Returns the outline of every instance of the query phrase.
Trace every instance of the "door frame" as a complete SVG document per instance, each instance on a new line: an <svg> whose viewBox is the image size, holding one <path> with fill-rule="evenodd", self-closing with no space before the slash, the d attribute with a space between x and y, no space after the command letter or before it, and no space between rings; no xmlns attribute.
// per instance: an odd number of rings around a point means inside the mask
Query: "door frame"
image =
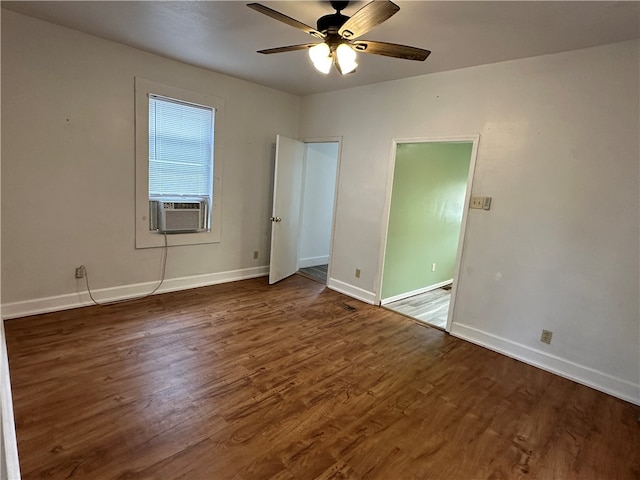
<svg viewBox="0 0 640 480"><path fill-rule="evenodd" d="M472 143L472 148L469 167L463 212L453 275L453 284L447 320L446 331L450 332L454 316L455 305L458 292L460 273L466 235L466 228L468 220L468 215L480 137L479 133L469 135L460 135L435 137L393 138L388 169L389 173L387 181L385 207L383 214L381 241L381 251L379 260L377 289L375 301L375 305L381 305L383 279L390 215L392 191L395 169L397 148L398 144L417 143Z"/></svg>
<svg viewBox="0 0 640 480"><path fill-rule="evenodd" d="M329 261L327 269L327 280L326 285L328 285L331 277L335 236L336 217L338 201L339 182L342 156L342 146L343 136L328 136L326 137L304 137L299 140L305 144L318 143L338 143L336 174L334 189L332 218L329 256ZM303 163L303 181L304 181L306 173L306 148ZM303 208L301 208L300 214L302 218ZM299 225L303 225L301 221ZM303 193L303 200L304 198L304 191ZM300 238L300 232L298 236Z"/></svg>

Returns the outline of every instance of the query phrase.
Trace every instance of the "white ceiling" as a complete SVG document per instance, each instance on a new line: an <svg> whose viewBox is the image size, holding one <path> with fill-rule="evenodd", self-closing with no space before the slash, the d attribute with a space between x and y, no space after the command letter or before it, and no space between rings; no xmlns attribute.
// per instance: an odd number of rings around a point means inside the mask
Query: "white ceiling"
<svg viewBox="0 0 640 480"><path fill-rule="evenodd" d="M403 44L432 50L432 54L424 63L359 53L357 73L343 77L333 70L327 77L315 71L305 51L260 55L255 50L314 41L313 37L250 9L244 1L2 1L2 7L184 62L299 95L313 94L448 70L611 43L640 37L640 1L535 1L531 2L477 1L395 1L402 9L394 16L361 38ZM317 17L334 12L327 1L264 1L263 4L314 27ZM350 16L367 1L352 2L343 13Z"/></svg>

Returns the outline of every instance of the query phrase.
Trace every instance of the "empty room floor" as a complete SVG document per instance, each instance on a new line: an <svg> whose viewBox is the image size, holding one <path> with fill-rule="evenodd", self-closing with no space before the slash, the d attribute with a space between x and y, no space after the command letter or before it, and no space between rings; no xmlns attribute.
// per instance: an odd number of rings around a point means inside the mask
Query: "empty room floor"
<svg viewBox="0 0 640 480"><path fill-rule="evenodd" d="M384 307L436 327L440 328L444 330L446 327L451 295L451 289L440 288L430 291L404 299L386 304L385 303Z"/></svg>
<svg viewBox="0 0 640 480"><path fill-rule="evenodd" d="M23 479L280 479L348 479L603 478L636 478L640 469L639 407L446 334L388 310L351 299L296 274L274 286L260 278L166 294L107 307L90 307L5 321L20 461Z"/></svg>
<svg viewBox="0 0 640 480"><path fill-rule="evenodd" d="M328 264L314 266L302 268L298 270L298 274L326 285L327 281L328 271Z"/></svg>

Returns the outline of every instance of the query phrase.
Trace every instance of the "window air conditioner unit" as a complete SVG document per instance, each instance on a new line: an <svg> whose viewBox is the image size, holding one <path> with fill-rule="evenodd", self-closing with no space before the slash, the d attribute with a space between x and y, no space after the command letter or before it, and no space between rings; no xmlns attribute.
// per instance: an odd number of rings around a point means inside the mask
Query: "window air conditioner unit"
<svg viewBox="0 0 640 480"><path fill-rule="evenodd" d="M209 202L207 197L195 199L154 199L150 200L150 230L158 231L160 233L191 233L209 231L209 216L208 214Z"/></svg>

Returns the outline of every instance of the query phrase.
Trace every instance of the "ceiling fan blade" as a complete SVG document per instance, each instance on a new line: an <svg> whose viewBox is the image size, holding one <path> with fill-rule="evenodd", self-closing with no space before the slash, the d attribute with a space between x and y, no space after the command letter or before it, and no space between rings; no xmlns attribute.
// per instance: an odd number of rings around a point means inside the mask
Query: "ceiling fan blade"
<svg viewBox="0 0 640 480"><path fill-rule="evenodd" d="M303 44L279 47L261 50L257 51L257 53L265 54L269 54L287 52L301 50L309 48L317 44L315 43L310 43L308 44Z"/></svg>
<svg viewBox="0 0 640 480"><path fill-rule="evenodd" d="M376 41L361 40L353 42L353 45L356 51L360 52L380 55L411 60L423 61L430 55L431 51L415 47Z"/></svg>
<svg viewBox="0 0 640 480"><path fill-rule="evenodd" d="M354 39L366 33L392 16L401 8L389 0L374 0L363 7L350 17L341 27L338 32L343 37L347 39Z"/></svg>
<svg viewBox="0 0 640 480"><path fill-rule="evenodd" d="M303 31L318 38L325 38L324 34L309 26L290 17L258 3L250 3L246 5L254 10L259 12L286 24Z"/></svg>

